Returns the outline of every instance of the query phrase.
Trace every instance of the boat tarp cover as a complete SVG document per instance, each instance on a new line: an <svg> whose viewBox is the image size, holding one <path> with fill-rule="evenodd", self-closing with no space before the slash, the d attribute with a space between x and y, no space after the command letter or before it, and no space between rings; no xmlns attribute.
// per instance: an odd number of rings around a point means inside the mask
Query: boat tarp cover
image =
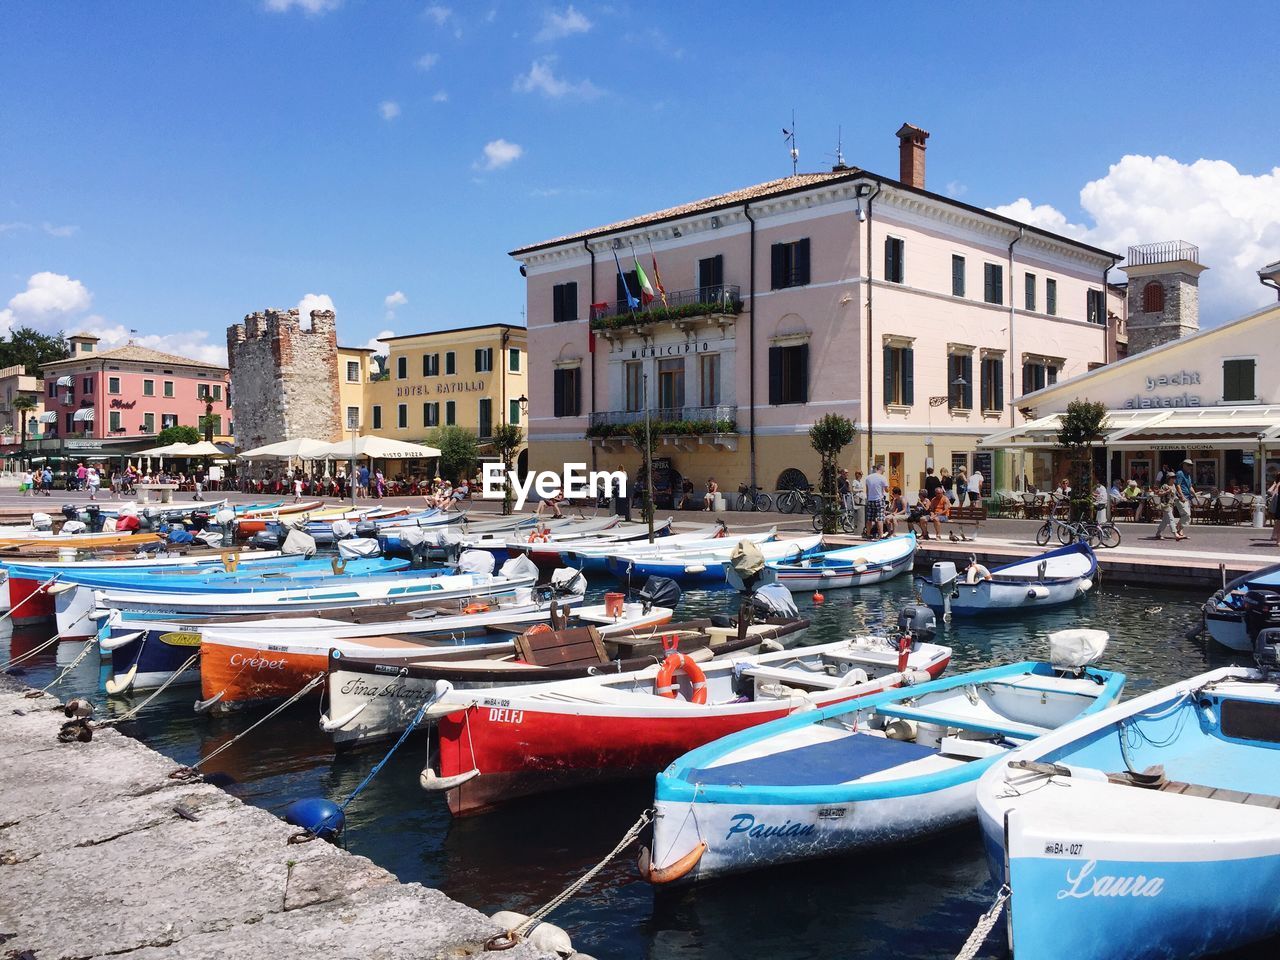
<svg viewBox="0 0 1280 960"><path fill-rule="evenodd" d="M337 545L338 555L344 559L365 558L378 557L381 552L379 541L375 538L351 538L340 540Z"/></svg>
<svg viewBox="0 0 1280 960"><path fill-rule="evenodd" d="M754 542L742 540L734 547L730 556L730 564L745 582L765 568L765 561L762 551Z"/></svg>
<svg viewBox="0 0 1280 960"><path fill-rule="evenodd" d="M673 579L657 576L650 576L640 590L638 595L642 602L654 606L674 609L679 603L683 593L678 583Z"/></svg>
<svg viewBox="0 0 1280 960"><path fill-rule="evenodd" d="M458 562L458 572L489 575L493 573L496 563L496 558L491 552L484 550L466 550L461 555Z"/></svg>
<svg viewBox="0 0 1280 960"><path fill-rule="evenodd" d="M1105 650L1109 637L1106 631L1091 629L1070 629L1053 632L1049 635L1050 661L1056 669L1074 669L1083 667L1098 661Z"/></svg>
<svg viewBox="0 0 1280 960"><path fill-rule="evenodd" d="M282 554L291 556L293 555L311 557L316 554L316 542L314 538L298 529L291 529L287 535L281 548Z"/></svg>
<svg viewBox="0 0 1280 960"><path fill-rule="evenodd" d="M523 554L505 561L499 571L500 575L506 578L523 578L532 576L536 579L539 574L538 566L527 556Z"/></svg>
<svg viewBox="0 0 1280 960"><path fill-rule="evenodd" d="M806 745L741 761L691 771L685 776L689 782L709 785L778 786L812 786L849 782L935 754L935 749L912 742L858 734Z"/></svg>

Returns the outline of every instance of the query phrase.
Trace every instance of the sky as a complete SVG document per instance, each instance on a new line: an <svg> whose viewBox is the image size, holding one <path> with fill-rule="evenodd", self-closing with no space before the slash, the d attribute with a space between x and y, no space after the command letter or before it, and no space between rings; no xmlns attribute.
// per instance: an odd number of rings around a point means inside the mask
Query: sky
<svg viewBox="0 0 1280 960"><path fill-rule="evenodd" d="M1123 253L1129 243L1179 239L1198 244L1210 269L1202 278L1201 325L1223 323L1275 298L1257 283L1256 269L1280 258L1280 148L1273 109L1278 70L1267 5L1240 3L1222 9L1181 2L779 4L774 2L378 2L374 0L185 0L181 3L5 0L0 11L0 333L20 323L48 331L94 331L110 346L129 340L205 360L225 359L225 327L268 307L335 307L342 344L375 344L378 337L492 322L523 323L524 287L509 249L791 173L781 130L795 115L802 172L830 168L840 132L846 163L896 177L898 126L907 121L929 130L927 187Z"/></svg>

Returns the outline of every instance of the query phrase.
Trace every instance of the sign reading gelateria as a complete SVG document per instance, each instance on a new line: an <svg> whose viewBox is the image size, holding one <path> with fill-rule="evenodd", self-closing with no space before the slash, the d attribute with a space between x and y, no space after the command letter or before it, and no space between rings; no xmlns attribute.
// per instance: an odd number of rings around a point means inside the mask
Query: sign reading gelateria
<svg viewBox="0 0 1280 960"><path fill-rule="evenodd" d="M397 398L420 396L440 395L467 392L483 392L485 388L485 383L482 379L472 381L457 381L441 382L433 384L418 384L402 386L397 386L395 394Z"/></svg>
<svg viewBox="0 0 1280 960"><path fill-rule="evenodd" d="M1125 401L1125 409L1150 409L1184 407L1199 407L1203 405L1200 396L1185 392L1171 395L1149 395L1161 387L1199 386L1201 382L1200 372L1181 370L1171 374L1145 378L1145 388L1148 395L1139 394Z"/></svg>

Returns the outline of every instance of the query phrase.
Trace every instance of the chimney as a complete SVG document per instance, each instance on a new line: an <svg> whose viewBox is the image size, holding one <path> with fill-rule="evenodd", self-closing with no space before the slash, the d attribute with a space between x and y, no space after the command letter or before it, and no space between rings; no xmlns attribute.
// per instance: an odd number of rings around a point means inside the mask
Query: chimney
<svg viewBox="0 0 1280 960"><path fill-rule="evenodd" d="M928 132L905 122L896 134L900 141L900 181L909 186L921 189L925 188L925 159L926 141L930 135Z"/></svg>

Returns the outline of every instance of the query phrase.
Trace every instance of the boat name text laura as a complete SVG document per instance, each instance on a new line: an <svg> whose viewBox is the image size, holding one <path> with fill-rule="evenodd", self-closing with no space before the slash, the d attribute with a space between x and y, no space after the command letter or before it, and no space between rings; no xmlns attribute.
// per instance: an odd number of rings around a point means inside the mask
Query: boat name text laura
<svg viewBox="0 0 1280 960"><path fill-rule="evenodd" d="M1081 865L1075 875L1069 869L1065 877L1069 888L1057 891L1057 899L1083 899L1091 897L1158 897L1163 889L1163 878L1158 877L1148 878L1143 875L1118 877L1107 875L1092 877L1097 865L1096 860L1089 860Z"/></svg>

